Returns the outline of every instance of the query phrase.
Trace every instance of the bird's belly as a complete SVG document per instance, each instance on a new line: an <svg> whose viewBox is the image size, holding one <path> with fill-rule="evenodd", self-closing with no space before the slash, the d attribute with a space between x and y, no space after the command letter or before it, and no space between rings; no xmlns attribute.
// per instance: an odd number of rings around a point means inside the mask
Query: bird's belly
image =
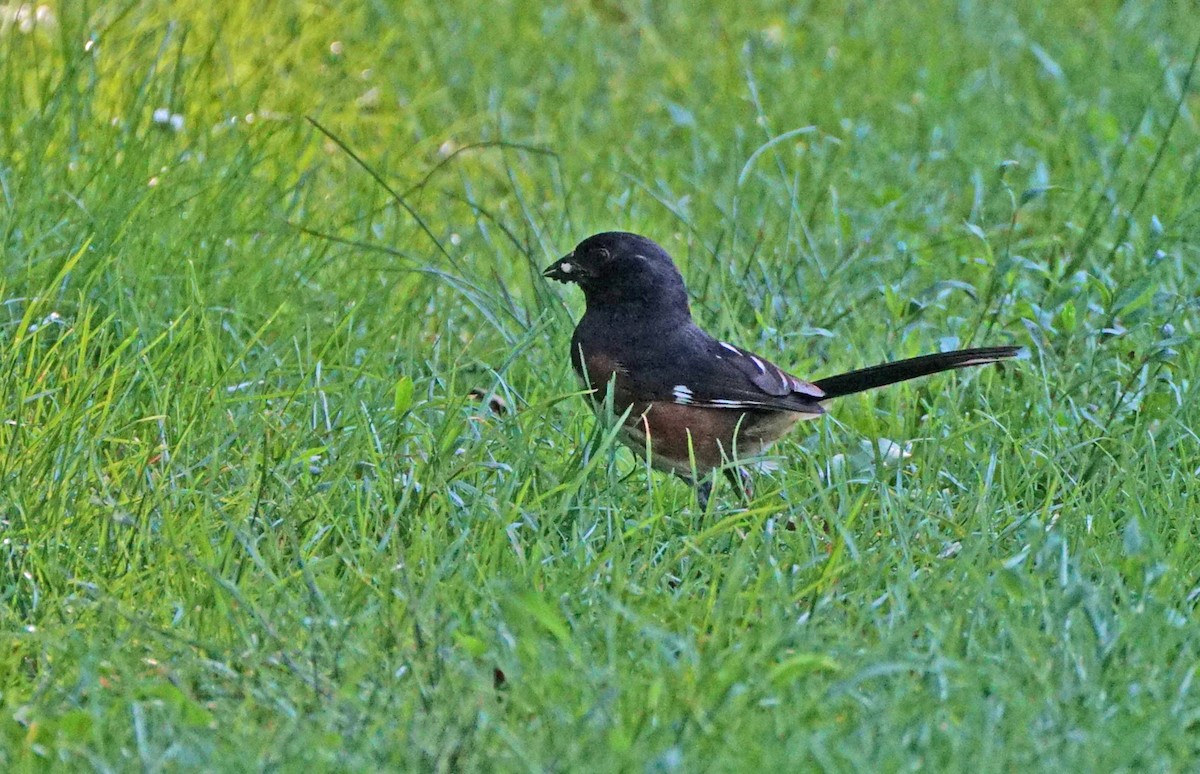
<svg viewBox="0 0 1200 774"><path fill-rule="evenodd" d="M778 411L739 412L734 410L689 406L665 402L656 402L648 405L634 406L626 418L619 434L620 440L641 456L648 459L653 467L691 479L694 471L702 476L725 463L758 456L801 419L810 418L808 414Z"/></svg>

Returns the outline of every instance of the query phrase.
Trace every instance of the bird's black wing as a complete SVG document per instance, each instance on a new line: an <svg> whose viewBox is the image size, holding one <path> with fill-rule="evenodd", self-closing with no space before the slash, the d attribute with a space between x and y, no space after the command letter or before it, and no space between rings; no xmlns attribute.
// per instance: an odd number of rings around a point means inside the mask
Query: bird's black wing
<svg viewBox="0 0 1200 774"><path fill-rule="evenodd" d="M637 400L650 401L668 400L682 405L744 411L757 409L786 411L820 415L824 411L818 402L824 398L824 392L819 388L790 374L764 358L746 350L714 339L694 326L647 352L618 377L618 384Z"/></svg>

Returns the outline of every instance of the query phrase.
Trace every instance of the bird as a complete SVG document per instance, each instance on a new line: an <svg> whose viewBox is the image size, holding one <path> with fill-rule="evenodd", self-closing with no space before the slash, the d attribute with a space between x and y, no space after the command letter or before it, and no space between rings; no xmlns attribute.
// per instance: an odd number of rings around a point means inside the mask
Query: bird
<svg viewBox="0 0 1200 774"><path fill-rule="evenodd" d="M657 469L672 473L696 487L700 509L707 509L714 471L721 469L737 489L750 493L741 461L758 457L802 420L813 420L825 413L825 401L948 370L994 363L1020 355L1020 346L996 346L955 350L885 363L811 381L802 380L758 354L711 336L693 321L685 280L668 252L653 240L633 233L614 231L592 234L542 272L545 278L579 286L585 298L585 311L572 334L570 360L594 408L622 418L618 438Z"/></svg>

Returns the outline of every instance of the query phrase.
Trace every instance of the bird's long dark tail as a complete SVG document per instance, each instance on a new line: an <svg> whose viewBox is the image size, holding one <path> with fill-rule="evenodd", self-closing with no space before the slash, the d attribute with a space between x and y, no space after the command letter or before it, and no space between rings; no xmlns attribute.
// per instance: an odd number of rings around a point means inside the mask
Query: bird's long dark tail
<svg viewBox="0 0 1200 774"><path fill-rule="evenodd" d="M825 378L813 383L825 392L824 400L843 396L944 371L971 366L989 364L1016 356L1022 348L1013 346L992 347L967 349L928 355L878 365Z"/></svg>

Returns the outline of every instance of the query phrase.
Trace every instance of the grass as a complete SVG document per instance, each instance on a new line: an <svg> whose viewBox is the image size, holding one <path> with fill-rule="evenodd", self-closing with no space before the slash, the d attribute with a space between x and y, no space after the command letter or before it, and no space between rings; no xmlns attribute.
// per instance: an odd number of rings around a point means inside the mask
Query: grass
<svg viewBox="0 0 1200 774"><path fill-rule="evenodd" d="M555 8L515 0L483 6L453 1L434 4L61 4L27 30L5 5L0 44L0 766L7 770L748 770L1183 770L1200 754L1198 490L1200 149L1193 64L1200 26L1189 2L848 4L572 3ZM1031 359L846 399L783 446L747 504L720 486L706 515L683 484L643 470L586 411L565 361L579 296L540 279L538 270L590 233L611 227L653 235L678 257L705 327L811 377L954 345L1019 342ZM470 391L502 397L512 411L497 416Z"/></svg>

